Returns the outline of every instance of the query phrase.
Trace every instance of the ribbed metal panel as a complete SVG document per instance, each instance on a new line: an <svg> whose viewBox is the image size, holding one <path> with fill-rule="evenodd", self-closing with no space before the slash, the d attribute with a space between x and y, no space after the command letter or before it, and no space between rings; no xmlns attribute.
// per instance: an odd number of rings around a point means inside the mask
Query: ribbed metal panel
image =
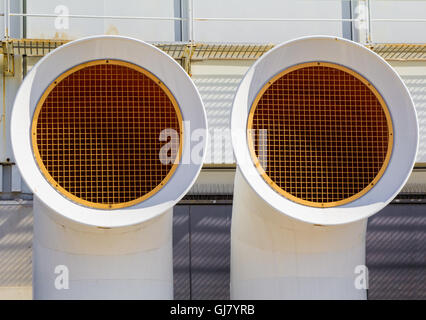
<svg viewBox="0 0 426 320"><path fill-rule="evenodd" d="M416 162L426 162L426 74L414 74L410 75L403 75L402 78L404 82L408 88L412 96L416 109L417 115L419 122L419 146L417 155ZM426 62L423 67L423 69L426 65Z"/></svg>
<svg viewBox="0 0 426 320"><path fill-rule="evenodd" d="M26 287L31 286L32 279L32 275L31 271L32 267L31 261L32 253L32 233L33 227L32 202L1 201L0 204L0 287L6 288L9 287Z"/></svg>
<svg viewBox="0 0 426 320"><path fill-rule="evenodd" d="M426 299L426 224L425 205L400 205L396 204L387 206L383 211L369 219L367 234L367 265L369 269L369 284L368 299Z"/></svg>

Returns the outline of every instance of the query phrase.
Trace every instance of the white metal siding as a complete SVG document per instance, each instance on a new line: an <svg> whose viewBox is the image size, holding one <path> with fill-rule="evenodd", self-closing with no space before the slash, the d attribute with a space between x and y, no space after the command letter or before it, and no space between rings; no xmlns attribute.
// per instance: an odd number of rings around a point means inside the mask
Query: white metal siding
<svg viewBox="0 0 426 320"><path fill-rule="evenodd" d="M371 33L372 37L371 41L377 43L426 43L426 34L424 31L426 28L426 1L422 0L375 0L370 2L371 6L370 11L372 21L371 22ZM394 19L394 21L373 21L379 19ZM415 20L418 19L418 21L408 21L409 20ZM406 19L407 21L400 21Z"/></svg>
<svg viewBox="0 0 426 320"><path fill-rule="evenodd" d="M419 147L417 155L416 162L426 162L426 62L392 62L391 64L403 79L411 94L416 108L419 126Z"/></svg>
<svg viewBox="0 0 426 320"><path fill-rule="evenodd" d="M175 33L180 31L176 30L175 21L151 20L104 19L82 18L69 18L69 29L55 29L55 21L60 22L58 18L50 17L29 17L27 23L27 37L49 39L55 38L68 39L75 39L86 36L104 34L113 34L124 35L141 39L147 41L176 41ZM93 0L89 1L85 0L46 0L42 1L32 0L27 0L27 13L32 14L54 14L61 13L64 6L68 9L70 15L122 16L143 17L180 17L180 7L176 5L177 1L171 0L158 0L154 1L148 0L128 0L124 1L106 0Z"/></svg>
<svg viewBox="0 0 426 320"><path fill-rule="evenodd" d="M194 26L194 37L196 41L213 42L233 42L278 43L300 36L318 34L342 36L342 22L338 21L195 21ZM300 1L288 0L265 0L261 1L255 0L218 0L214 1L194 1L194 18L248 18L311 19L338 19L342 18L342 1L330 0L304 0Z"/></svg>
<svg viewBox="0 0 426 320"><path fill-rule="evenodd" d="M0 300L10 298L28 299L31 298L31 292L32 278L31 273L32 265L31 260L33 228L32 202L26 203L20 203L13 201L0 201L0 296Z"/></svg>

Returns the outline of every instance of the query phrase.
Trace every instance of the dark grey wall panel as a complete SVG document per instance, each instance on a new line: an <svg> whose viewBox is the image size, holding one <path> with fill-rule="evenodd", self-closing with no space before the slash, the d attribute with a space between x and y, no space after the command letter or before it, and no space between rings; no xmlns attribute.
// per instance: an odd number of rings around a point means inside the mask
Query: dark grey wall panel
<svg viewBox="0 0 426 320"><path fill-rule="evenodd" d="M174 207L173 218L173 259L174 267L173 265L174 277L174 298L181 300L190 300L190 266L189 233L189 206L185 205L179 205Z"/></svg>
<svg viewBox="0 0 426 320"><path fill-rule="evenodd" d="M369 220L367 234L367 265L369 269L369 299L426 299L426 205L413 205L391 204ZM175 213L174 245L175 299L229 299L230 228L232 205L192 205L190 206L176 206Z"/></svg>
<svg viewBox="0 0 426 320"><path fill-rule="evenodd" d="M414 205L392 204L387 207L369 220L367 232L367 265L369 269L369 290L368 295L369 299L426 299L426 205Z"/></svg>
<svg viewBox="0 0 426 320"><path fill-rule="evenodd" d="M196 300L205 299L229 299L230 249L230 234L231 206L227 205L216 205L211 206L199 205L190 206L190 223L191 275L192 276L191 295L192 299Z"/></svg>

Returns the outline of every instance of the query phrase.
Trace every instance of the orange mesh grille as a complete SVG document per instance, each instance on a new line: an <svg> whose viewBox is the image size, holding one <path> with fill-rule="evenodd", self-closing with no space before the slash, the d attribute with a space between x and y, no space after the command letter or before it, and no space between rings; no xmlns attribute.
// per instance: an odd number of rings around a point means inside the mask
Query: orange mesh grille
<svg viewBox="0 0 426 320"><path fill-rule="evenodd" d="M255 162L263 177L275 190L294 201L311 206L328 207L344 204L359 197L370 189L382 175L390 158L393 140L392 135L392 125L388 110L381 96L371 84L358 74L344 67L328 63L307 63L287 69L270 81L260 92L251 109L248 124L249 145Z"/></svg>
<svg viewBox="0 0 426 320"><path fill-rule="evenodd" d="M32 128L34 153L39 166L49 182L70 199L88 206L100 208L115 208L128 206L144 200L159 190L167 181L174 171L181 151L181 114L176 102L166 87L156 78L144 69L129 63L112 60L100 60L79 65L58 78L45 92L36 109ZM176 133L164 141L160 141L160 132L165 129L173 129ZM160 149L168 142L169 153L160 153ZM174 158L168 164L166 158Z"/></svg>

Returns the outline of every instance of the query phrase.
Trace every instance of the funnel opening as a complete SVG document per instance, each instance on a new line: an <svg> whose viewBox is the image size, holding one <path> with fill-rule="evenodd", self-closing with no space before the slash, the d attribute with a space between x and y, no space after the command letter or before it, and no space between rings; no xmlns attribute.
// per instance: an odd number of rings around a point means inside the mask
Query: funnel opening
<svg viewBox="0 0 426 320"><path fill-rule="evenodd" d="M256 168L266 182L278 193L295 202L312 207L332 207L342 205L359 198L373 187L383 175L389 163L393 145L393 125L387 105L381 95L369 81L355 71L338 64L323 62L310 62L296 65L282 71L265 84L256 96L250 110L247 126L247 134L249 149Z"/></svg>
<svg viewBox="0 0 426 320"><path fill-rule="evenodd" d="M65 72L52 82L42 95L34 112L31 132L34 155L37 164L44 176L57 191L72 201L89 207L108 209L128 207L147 199L160 190L170 179L177 167L182 153L183 137L182 116L178 104L170 91L155 75L132 63L112 59L110 60L96 60L80 64ZM162 140L160 134L166 130Z"/></svg>

